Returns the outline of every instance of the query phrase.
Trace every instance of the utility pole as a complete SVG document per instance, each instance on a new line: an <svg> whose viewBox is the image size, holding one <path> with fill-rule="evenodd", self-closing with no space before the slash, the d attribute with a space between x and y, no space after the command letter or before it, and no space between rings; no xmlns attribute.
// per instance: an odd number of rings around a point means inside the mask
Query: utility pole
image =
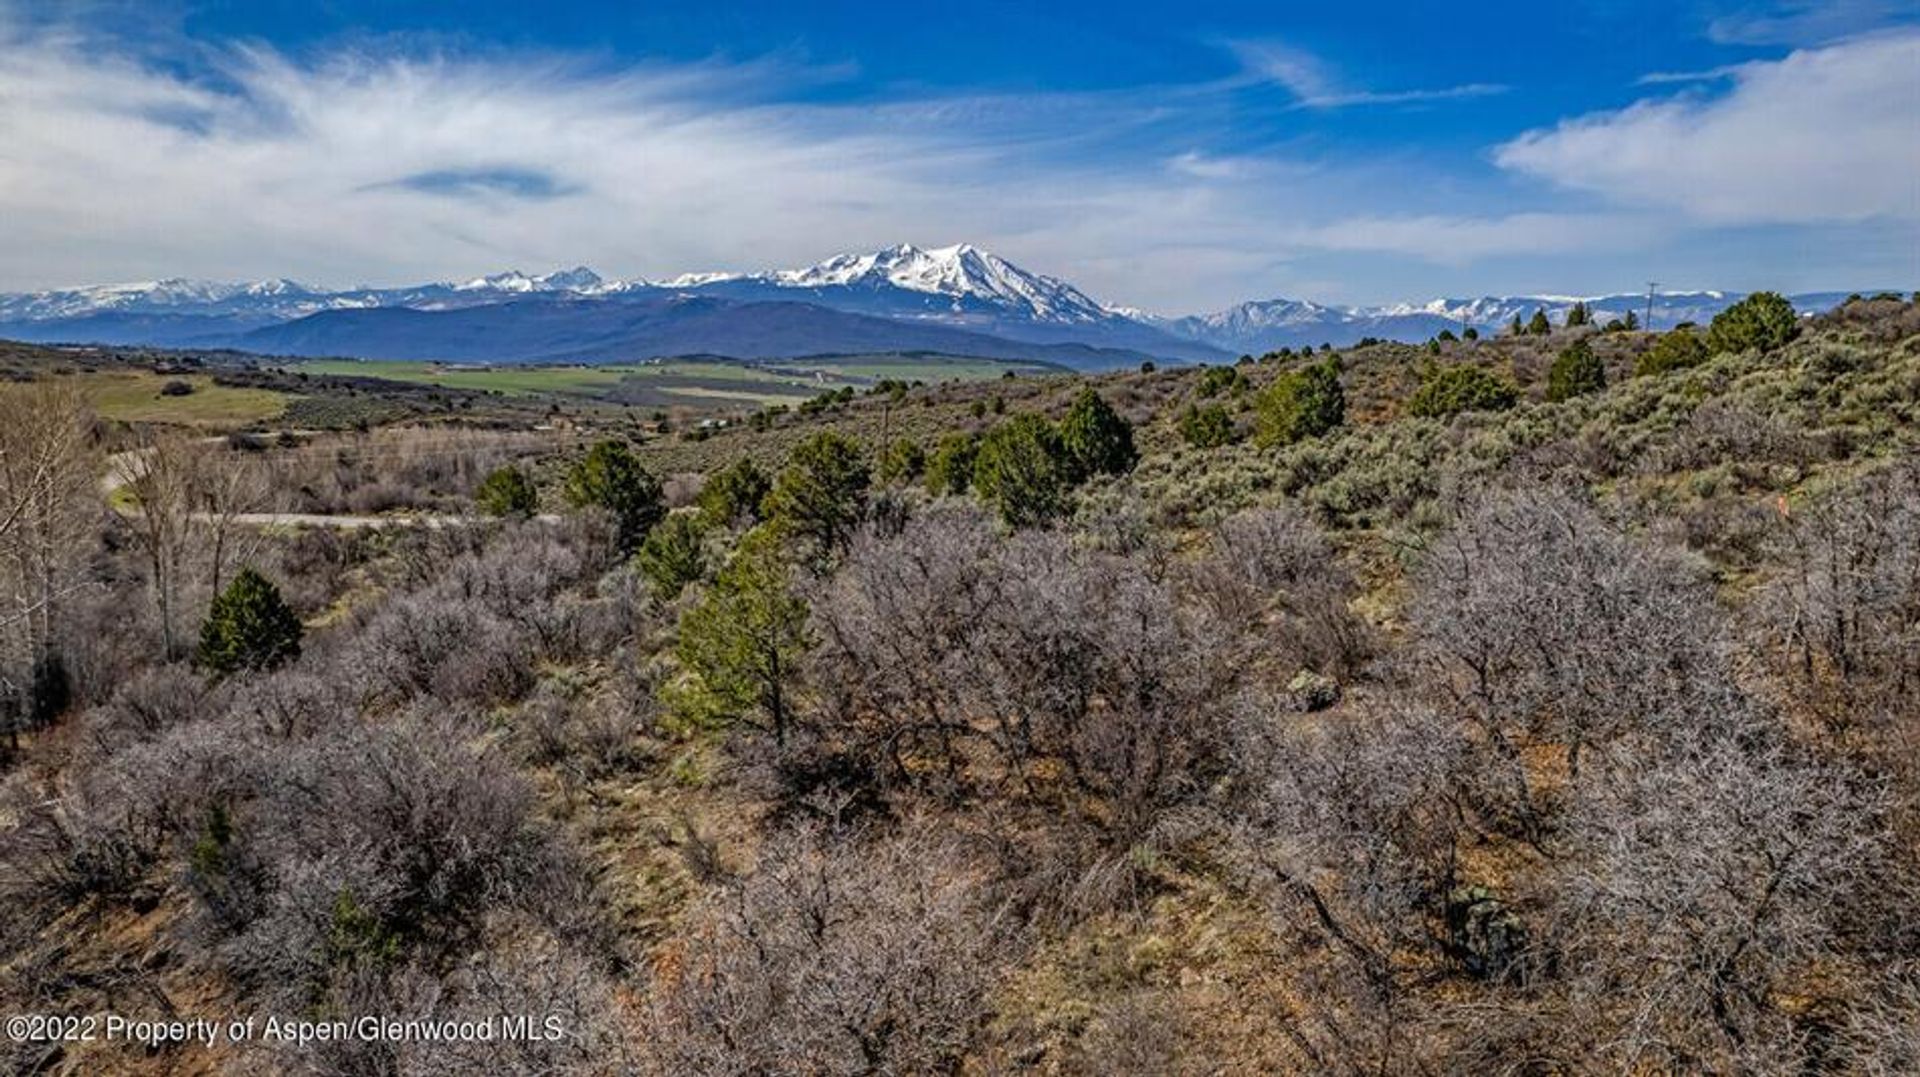
<svg viewBox="0 0 1920 1077"><path fill-rule="evenodd" d="M1642 327L1644 331L1651 331L1653 327L1652 318L1653 305L1658 282L1649 281L1645 316Z"/></svg>

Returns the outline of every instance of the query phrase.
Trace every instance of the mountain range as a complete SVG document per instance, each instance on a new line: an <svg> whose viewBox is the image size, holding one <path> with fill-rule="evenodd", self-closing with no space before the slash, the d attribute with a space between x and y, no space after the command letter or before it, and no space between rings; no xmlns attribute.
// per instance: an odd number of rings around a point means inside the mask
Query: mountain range
<svg viewBox="0 0 1920 1077"><path fill-rule="evenodd" d="M695 273L664 280L608 280L582 266L535 276L513 271L464 280L391 288L320 289L284 279L234 284L176 279L0 295L0 337L37 342L232 348L271 355L496 362L604 362L693 353L758 359L849 352L913 351L1055 362L1082 369L1103 369L1142 361L1215 362L1283 347L1350 344L1367 337L1414 342L1471 326L1490 331L1541 308L1558 321L1573 303L1583 300L1601 322L1628 312L1648 316L1647 295L1494 296L1369 307L1340 307L1293 299L1253 301L1208 314L1163 317L1101 304L1064 280L1028 271L970 244L924 249L905 244L869 253L842 255L806 268L755 273ZM1650 309L1654 326L1707 321L1742 293L1702 291L1657 294ZM1836 305L1845 292L1790 296L1803 313Z"/></svg>

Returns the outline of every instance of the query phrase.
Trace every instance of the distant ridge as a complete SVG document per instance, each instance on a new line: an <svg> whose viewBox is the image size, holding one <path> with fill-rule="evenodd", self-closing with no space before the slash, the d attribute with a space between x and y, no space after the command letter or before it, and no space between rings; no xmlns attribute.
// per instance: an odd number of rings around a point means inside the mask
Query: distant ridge
<svg viewBox="0 0 1920 1077"><path fill-rule="evenodd" d="M1366 337L1415 342L1470 326L1489 332L1538 309L1561 321L1575 296L1491 296L1345 308L1288 298L1252 301L1207 314L1165 317L1102 304L1063 279L1028 271L988 251L963 243L934 249L902 244L871 252L843 254L800 269L691 273L660 281L606 279L583 265L532 276L517 270L458 280L389 288L323 289L286 279L231 283L176 278L0 295L0 337L36 342L240 348L281 354L540 361L563 355L584 361L701 351L763 359L818 354L859 342L859 348L1039 359L1087 368L1129 364L1149 358L1179 362L1218 362L1284 347L1349 344ZM1693 290L1656 295L1651 313L1654 327L1707 320L1743 294ZM1647 312L1644 293L1580 297L1600 320ZM1838 291L1789 296L1801 311L1827 310L1846 297ZM711 300L710 306L675 306L673 300ZM418 319L425 312L463 317Z"/></svg>

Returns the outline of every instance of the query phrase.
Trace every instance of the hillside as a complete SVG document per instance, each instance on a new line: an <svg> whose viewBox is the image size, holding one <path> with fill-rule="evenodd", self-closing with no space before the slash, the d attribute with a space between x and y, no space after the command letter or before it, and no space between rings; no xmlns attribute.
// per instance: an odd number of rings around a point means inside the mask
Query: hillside
<svg viewBox="0 0 1920 1077"><path fill-rule="evenodd" d="M38 1072L1047 1073L1899 1073L1920 1055L1920 950L1909 912L1920 883L1920 664L1920 303L1888 296L1801 320L1762 297L1693 332L1600 330L1274 353L1237 364L915 385L893 379L737 413L727 425L660 427L613 408L464 429L440 423L212 444L146 428L119 513L101 505L98 431L38 350L11 356L10 413L43 417L0 435L56 464L36 530L0 533L61 585L57 615L9 631L5 682L18 698L0 766L0 999L11 1012L290 1016L555 1014L568 1035L485 1045L434 1042L6 1043L0 1061ZM436 527L228 528L220 521L297 491L308 511L432 508Z"/></svg>

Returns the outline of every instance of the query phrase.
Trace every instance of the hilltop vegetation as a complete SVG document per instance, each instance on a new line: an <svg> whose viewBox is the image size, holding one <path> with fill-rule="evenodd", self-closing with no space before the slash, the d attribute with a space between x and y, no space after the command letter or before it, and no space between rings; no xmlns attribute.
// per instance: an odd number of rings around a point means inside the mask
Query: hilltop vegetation
<svg viewBox="0 0 1920 1077"><path fill-rule="evenodd" d="M430 469L399 447L453 429L371 431L364 442L211 443L93 423L75 386L55 376L8 386L0 459L44 465L0 470L7 729L0 794L0 999L10 1011L252 1015L560 1014L566 1039L513 1045L306 1043L138 1051L111 1044L5 1044L15 1069L449 1073L1909 1072L1920 1060L1920 766L1920 645L1920 305L1883 296L1796 321L1762 298L1697 331L1566 325L1494 338L1277 352L1225 366L920 385L890 380L702 430L609 413L556 430L473 430ZM300 468L317 504L373 487L463 518L445 526L343 532L235 525L274 467ZM102 506L103 449L136 446L121 462L126 515Z"/></svg>

